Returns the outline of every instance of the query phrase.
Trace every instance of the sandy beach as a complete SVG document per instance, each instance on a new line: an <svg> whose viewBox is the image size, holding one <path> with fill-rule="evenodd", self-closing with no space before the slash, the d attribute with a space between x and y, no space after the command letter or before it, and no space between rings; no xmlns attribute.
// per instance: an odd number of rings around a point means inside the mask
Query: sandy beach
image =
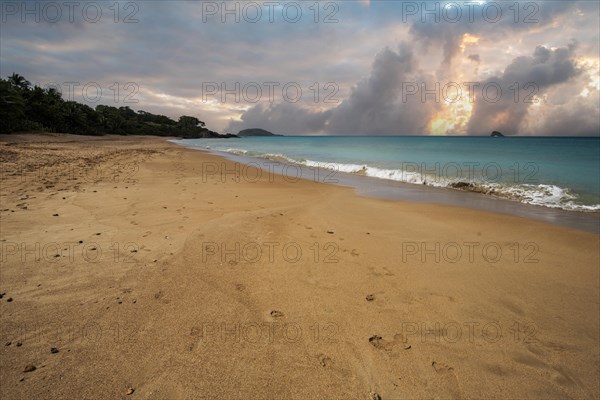
<svg viewBox="0 0 600 400"><path fill-rule="evenodd" d="M187 149L158 138L132 136L1 135L0 143L2 169L0 217L1 262L0 277L0 397L8 399L58 398L229 399L547 399L554 398L591 399L600 397L600 252L599 235L520 218L454 207L373 199L356 195L352 189L275 175L237 164L206 152Z"/></svg>

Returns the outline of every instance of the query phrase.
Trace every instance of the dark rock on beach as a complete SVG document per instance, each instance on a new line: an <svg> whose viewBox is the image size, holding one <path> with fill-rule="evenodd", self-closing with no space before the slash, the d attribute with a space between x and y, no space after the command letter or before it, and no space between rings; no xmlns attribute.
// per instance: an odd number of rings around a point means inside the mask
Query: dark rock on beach
<svg viewBox="0 0 600 400"><path fill-rule="evenodd" d="M35 371L37 369L33 364L29 364L24 368L23 372L26 372L24 373Z"/></svg>

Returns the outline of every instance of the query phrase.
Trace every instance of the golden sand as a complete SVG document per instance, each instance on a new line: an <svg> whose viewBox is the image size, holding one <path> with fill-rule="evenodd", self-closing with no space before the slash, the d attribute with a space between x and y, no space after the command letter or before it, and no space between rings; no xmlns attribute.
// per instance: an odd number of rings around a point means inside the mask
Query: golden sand
<svg viewBox="0 0 600 400"><path fill-rule="evenodd" d="M527 398L600 398L599 292L599 235L514 217L452 207L360 198L349 188L288 179L238 165L205 152L186 149L156 137L88 137L53 135L0 136L0 157L3 169L0 212L1 229L0 310L0 395L1 399L114 398L316 399Z"/></svg>

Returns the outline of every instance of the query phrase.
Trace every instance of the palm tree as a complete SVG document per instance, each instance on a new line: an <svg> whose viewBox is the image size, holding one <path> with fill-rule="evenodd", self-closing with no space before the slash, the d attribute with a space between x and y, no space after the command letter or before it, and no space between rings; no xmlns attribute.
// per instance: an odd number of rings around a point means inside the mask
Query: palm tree
<svg viewBox="0 0 600 400"><path fill-rule="evenodd" d="M3 121L0 125L0 133L9 133L21 128L24 117L25 103L23 97L20 92L13 87L7 80L0 79L0 121Z"/></svg>
<svg viewBox="0 0 600 400"><path fill-rule="evenodd" d="M22 76L16 73L14 73L9 77L8 78L8 82L18 89L23 89L27 90L31 87L31 83Z"/></svg>

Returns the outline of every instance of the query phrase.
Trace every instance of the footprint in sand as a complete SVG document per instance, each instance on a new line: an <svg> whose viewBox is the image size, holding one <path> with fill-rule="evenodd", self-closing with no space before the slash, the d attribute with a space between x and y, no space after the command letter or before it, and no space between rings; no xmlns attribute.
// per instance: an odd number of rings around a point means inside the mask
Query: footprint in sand
<svg viewBox="0 0 600 400"><path fill-rule="evenodd" d="M385 267L368 267L371 272L371 274L377 277L386 276L395 276L395 274ZM383 272L380 272L380 270L383 270Z"/></svg>
<svg viewBox="0 0 600 400"><path fill-rule="evenodd" d="M454 398L460 398L461 394L458 379L454 372L454 368L445 364L433 361L431 365L440 379L446 383L442 386L440 384L439 388L445 388L450 394Z"/></svg>
<svg viewBox="0 0 600 400"><path fill-rule="evenodd" d="M160 290L154 294L154 299L159 300L163 298L164 296L164 292L161 290Z"/></svg>
<svg viewBox="0 0 600 400"><path fill-rule="evenodd" d="M385 342L381 336L376 335L369 337L369 343L373 346L378 349L383 349L386 342Z"/></svg>
<svg viewBox="0 0 600 400"><path fill-rule="evenodd" d="M384 350L387 352L393 352L392 355L396 355L398 351L403 350L410 350L412 346L405 341L402 334L396 334L393 340L384 340L381 336L377 335L371 336L369 339L369 343L374 347L379 350Z"/></svg>
<svg viewBox="0 0 600 400"><path fill-rule="evenodd" d="M187 350L191 352L192 351L193 351L197 348L198 342L202 337L202 333L200 327L194 326L192 326L190 330L190 338L187 345Z"/></svg>
<svg viewBox="0 0 600 400"><path fill-rule="evenodd" d="M433 361L432 364L432 366L436 372L442 374L448 372L453 373L454 370L453 367L448 366L444 364Z"/></svg>
<svg viewBox="0 0 600 400"><path fill-rule="evenodd" d="M332 362L331 358L330 358L324 354L320 353L317 357L321 366L324 367L326 367L332 364Z"/></svg>

